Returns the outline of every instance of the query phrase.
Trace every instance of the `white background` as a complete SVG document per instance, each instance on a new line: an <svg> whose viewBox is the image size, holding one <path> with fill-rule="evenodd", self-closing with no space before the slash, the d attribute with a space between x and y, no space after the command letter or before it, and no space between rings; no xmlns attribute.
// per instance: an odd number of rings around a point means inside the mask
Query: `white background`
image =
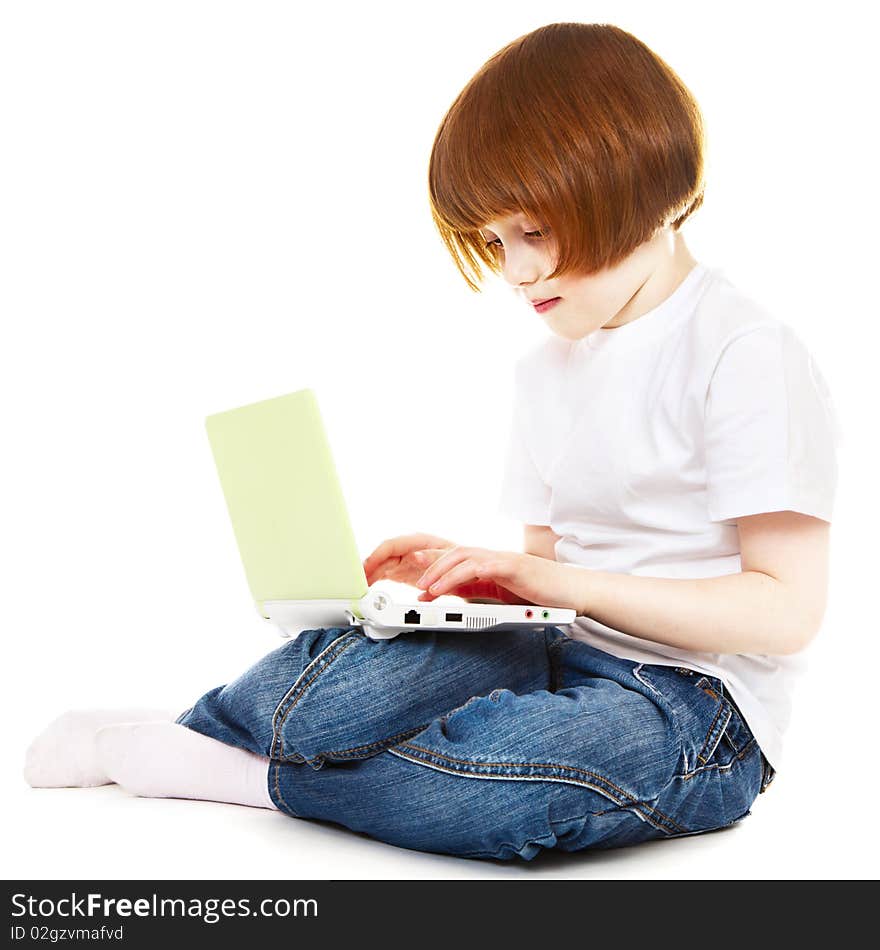
<svg viewBox="0 0 880 950"><path fill-rule="evenodd" d="M3 877L874 877L877 629L875 602L877 350L875 124L868 88L876 88L875 54L864 4L740 4L722 9L699 3L411 3L117 2L6 3L0 9L0 233L2 478ZM710 136L705 206L684 227L691 251L792 326L812 350L830 385L844 429L830 605L787 739L785 766L746 822L731 831L617 851L500 865L408 852L332 827L232 805L137 799L112 786L94 790L30 790L20 776L25 747L50 719L69 707L156 704L183 709L209 688L227 682L279 642L252 606L204 429L205 415L311 385L318 392L363 558L386 536L430 531L466 544L519 550L521 529L494 514L507 431L512 361L549 331L496 280L476 295L462 281L431 226L425 174L432 140L445 111L470 76L501 46L544 23L566 20L611 22L634 33L673 66L701 103Z"/></svg>

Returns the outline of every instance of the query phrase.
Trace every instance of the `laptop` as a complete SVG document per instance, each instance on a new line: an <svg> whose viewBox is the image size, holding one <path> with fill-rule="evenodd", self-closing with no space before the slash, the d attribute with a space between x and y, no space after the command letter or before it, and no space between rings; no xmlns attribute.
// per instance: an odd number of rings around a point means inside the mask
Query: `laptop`
<svg viewBox="0 0 880 950"><path fill-rule="evenodd" d="M207 433L250 591L260 616L276 625L281 636L292 637L309 628L358 625L373 639L387 639L412 630L497 630L567 624L575 621L575 610L536 605L508 605L455 598L428 602L407 599L381 581L368 585L314 390L305 389L207 416Z"/></svg>

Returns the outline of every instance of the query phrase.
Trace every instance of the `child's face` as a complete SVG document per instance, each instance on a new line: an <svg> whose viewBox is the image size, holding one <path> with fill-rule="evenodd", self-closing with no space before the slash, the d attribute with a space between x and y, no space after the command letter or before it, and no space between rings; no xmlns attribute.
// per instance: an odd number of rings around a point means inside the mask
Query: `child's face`
<svg viewBox="0 0 880 950"><path fill-rule="evenodd" d="M489 222L480 230L485 240L503 248L498 257L505 279L534 311L533 302L555 297L560 298L554 305L542 312L535 310L551 331L564 339L577 340L602 327L613 328L628 322L651 309L654 289L668 280L671 270L681 263L676 254L676 235L667 228L662 229L615 266L587 276L566 275L547 282L545 277L553 271L555 255L552 235L540 235L540 225L520 214Z"/></svg>

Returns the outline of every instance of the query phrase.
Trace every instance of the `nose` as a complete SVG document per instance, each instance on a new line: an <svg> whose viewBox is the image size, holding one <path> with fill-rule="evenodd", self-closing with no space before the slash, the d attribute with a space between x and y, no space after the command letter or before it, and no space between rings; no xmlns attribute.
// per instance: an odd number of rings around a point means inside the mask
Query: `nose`
<svg viewBox="0 0 880 950"><path fill-rule="evenodd" d="M527 248L505 251L505 258L503 268L504 279L514 287L518 287L535 283L540 276L542 267L542 257L534 251Z"/></svg>

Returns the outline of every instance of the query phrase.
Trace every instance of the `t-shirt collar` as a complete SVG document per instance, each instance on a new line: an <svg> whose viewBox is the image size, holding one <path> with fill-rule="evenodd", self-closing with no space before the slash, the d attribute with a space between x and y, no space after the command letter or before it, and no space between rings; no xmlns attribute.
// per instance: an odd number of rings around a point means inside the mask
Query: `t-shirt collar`
<svg viewBox="0 0 880 950"><path fill-rule="evenodd" d="M705 265L697 263L689 272L685 278L665 300L643 315L619 327L598 329L575 342L576 347L588 350L606 350L639 345L667 332L677 323L676 315L686 315L691 312L691 305L695 302L697 294L709 269Z"/></svg>

